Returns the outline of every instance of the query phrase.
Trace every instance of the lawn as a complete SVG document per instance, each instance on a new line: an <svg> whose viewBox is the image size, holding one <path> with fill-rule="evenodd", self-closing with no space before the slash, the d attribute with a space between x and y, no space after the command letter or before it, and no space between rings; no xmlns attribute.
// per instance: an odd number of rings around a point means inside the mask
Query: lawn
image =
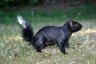
<svg viewBox="0 0 96 64"><path fill-rule="evenodd" d="M83 6L73 7L69 7L63 10L50 10L46 12L46 10L42 11L43 10L37 11L39 10L21 9L14 11L8 12L0 11L0 64L96 64L96 13L96 9L94 5L81 5ZM63 25L68 17L70 17L77 20L83 25L83 29L82 30L78 32L73 34L70 39L70 48L65 50L70 54L65 55L61 53L59 49L56 45L49 47L46 48L42 50L42 53L37 53L34 49L33 47L28 45L28 42L24 41L21 36L21 29L19 25L18 25L16 21L16 16L18 15L22 15L26 20L26 21L30 22L33 28L35 33L42 27L49 25L54 25L59 26Z"/></svg>

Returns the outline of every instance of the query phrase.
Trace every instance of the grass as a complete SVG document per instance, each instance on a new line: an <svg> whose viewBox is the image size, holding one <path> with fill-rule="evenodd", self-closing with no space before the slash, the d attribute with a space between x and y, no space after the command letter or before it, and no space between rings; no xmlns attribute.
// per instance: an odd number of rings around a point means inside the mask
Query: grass
<svg viewBox="0 0 96 64"><path fill-rule="evenodd" d="M65 50L70 53L66 55L65 55L60 52L59 48L55 45L51 47L46 47L48 48L43 49L43 53L37 53L32 46L28 46L27 43L28 42L23 41L21 37L21 28L17 25L12 26L14 25L5 26L7 25L0 25L1 28L0 33L0 61L1 64L47 64L45 63L50 64L96 64L96 38L95 40L96 36L96 24L93 22L89 23L91 22L80 22L82 23L84 28L80 31L78 33L74 33L72 36L70 40L70 46L72 46L68 49ZM45 24L40 23L40 25L44 26L46 23L45 21ZM36 29L38 29L41 27L37 25ZM94 24L94 28L93 26ZM36 33L36 30L35 31Z"/></svg>
<svg viewBox="0 0 96 64"><path fill-rule="evenodd" d="M14 11L4 11L0 10L0 23L7 24L13 24L13 26L15 22L16 24L16 17L17 15L21 15L25 17L27 20L31 22L32 20L33 24L35 21L35 23L40 22L47 22L48 21L52 22L56 22L60 21L58 22L64 21L69 18L70 18L78 20L86 20L84 21L89 20L94 20L96 17L96 11L95 13L96 9L95 5L96 7L95 3L94 5L89 4L91 5L86 5L71 7L67 7L61 10L55 9L41 10L43 9L39 10L38 9L36 10L32 9L34 8L31 9L27 8L29 9L23 8L25 9L21 9ZM76 18L79 13L80 13L80 14L77 19Z"/></svg>
<svg viewBox="0 0 96 64"><path fill-rule="evenodd" d="M49 10L46 14L46 11L28 10L26 10L26 9L8 12L0 11L1 15L0 13L0 64L96 64L96 21L96 14L95 10L96 10L93 6L94 5L90 5L86 6L84 5L82 6L74 7L65 9L64 11L62 10L55 10L57 11L51 10L51 11ZM37 53L32 46L29 46L27 42L22 39L21 34L21 28L17 25L16 20L16 15L20 14L20 15L24 16L24 18L28 21L32 23L32 27L33 27L35 32L36 32L42 27L48 25L54 25L59 26L63 24L64 24L64 20L66 20L69 16L73 18L73 20L80 11L82 11L80 17L79 15L78 20L81 20L80 24L81 23L83 25L83 29L82 30L78 32L73 34L69 42L70 42L70 48L65 50L70 54L65 55L61 53L59 49L56 45L49 47L45 48L42 53Z"/></svg>

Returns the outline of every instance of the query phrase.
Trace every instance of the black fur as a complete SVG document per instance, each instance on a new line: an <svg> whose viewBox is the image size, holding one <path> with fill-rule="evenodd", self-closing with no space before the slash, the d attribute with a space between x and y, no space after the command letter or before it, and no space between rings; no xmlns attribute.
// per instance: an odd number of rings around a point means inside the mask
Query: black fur
<svg viewBox="0 0 96 64"><path fill-rule="evenodd" d="M68 21L64 24L64 25L60 27L54 26L48 26L41 28L33 37L33 30L30 25L27 24L29 23L25 23L26 27L26 28L27 29L23 28L23 33L22 34L24 39L32 44L38 52L42 52L40 51L47 46L52 45L55 43L59 46L61 52L65 54L66 54L65 49L65 47L68 47L69 49L69 41L68 43L70 36L71 36L73 32L75 32L79 31L82 27L82 25L80 23L70 20Z"/></svg>

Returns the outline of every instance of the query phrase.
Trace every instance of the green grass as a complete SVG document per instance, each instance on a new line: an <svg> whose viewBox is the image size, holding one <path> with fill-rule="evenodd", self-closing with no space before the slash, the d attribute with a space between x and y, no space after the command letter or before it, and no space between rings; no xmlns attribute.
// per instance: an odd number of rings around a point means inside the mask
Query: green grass
<svg viewBox="0 0 96 64"><path fill-rule="evenodd" d="M78 20L86 20L84 21L89 20L94 20L96 17L96 5L95 5L89 4L91 5L84 5L72 7L67 7L61 10L55 9L41 10L43 9L39 10L38 9L36 10L27 8L21 9L14 11L2 11L1 9L0 14L0 23L7 24L12 24L16 23L16 17L17 15L21 15L25 17L25 19L29 21L34 23L35 21L35 23L40 22L49 22L47 21L54 22L59 22L57 21L61 22L64 21L69 18L75 19ZM78 17L77 19L76 19L77 15ZM78 15L80 13L79 17Z"/></svg>
<svg viewBox="0 0 96 64"><path fill-rule="evenodd" d="M46 10L39 10L41 11L35 10L24 9L8 12L0 11L0 64L96 64L96 21L96 10L95 5L81 5L83 6L73 7L67 8L63 10L57 10L55 11L54 9L50 11L50 9L47 13ZM21 36L21 29L16 22L16 17L18 14L24 16L25 19L32 24L32 26L34 29L35 33L42 27L46 26L47 25L53 25L60 26L66 22L64 22L67 18L68 17L72 17L74 20L78 14L79 13L81 13L77 20L81 20L81 22L79 22L83 25L83 29L78 32L73 34L69 42L70 42L70 48L65 50L70 54L65 55L60 52L59 48L55 45L51 47L48 47L42 50L44 52L40 53L37 53L33 47L28 45L28 42L24 41Z"/></svg>

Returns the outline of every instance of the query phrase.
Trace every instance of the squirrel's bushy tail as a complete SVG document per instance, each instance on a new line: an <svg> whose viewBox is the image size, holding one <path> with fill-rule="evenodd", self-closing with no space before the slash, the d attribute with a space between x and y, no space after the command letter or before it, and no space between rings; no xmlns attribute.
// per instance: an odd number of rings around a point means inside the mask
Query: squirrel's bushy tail
<svg viewBox="0 0 96 64"><path fill-rule="evenodd" d="M22 28L22 36L24 39L25 40L29 42L29 44L32 44L33 43L34 33L32 28L30 24L29 24L24 20L22 16L17 16L17 21Z"/></svg>

